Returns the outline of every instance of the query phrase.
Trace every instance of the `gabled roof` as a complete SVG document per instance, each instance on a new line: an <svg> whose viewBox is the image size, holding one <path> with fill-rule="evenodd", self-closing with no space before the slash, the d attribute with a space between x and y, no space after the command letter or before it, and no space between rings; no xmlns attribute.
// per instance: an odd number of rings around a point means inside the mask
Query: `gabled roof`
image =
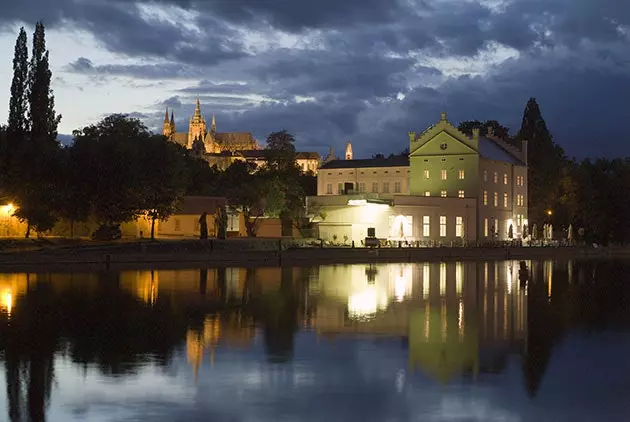
<svg viewBox="0 0 630 422"><path fill-rule="evenodd" d="M405 155L398 155L393 157L383 158L360 159L348 160L333 160L326 163L320 167L320 170L325 169L357 168L391 167L405 167L409 166L409 157Z"/></svg>
<svg viewBox="0 0 630 422"><path fill-rule="evenodd" d="M222 133L218 132L214 134L214 137L218 143L222 145L227 147L229 146L234 147L249 146L258 145L250 132L226 132Z"/></svg>
<svg viewBox="0 0 630 422"><path fill-rule="evenodd" d="M308 159L319 160L321 157L319 153L315 152L296 152L296 158L299 159Z"/></svg>
<svg viewBox="0 0 630 422"><path fill-rule="evenodd" d="M479 155L484 158L492 160L506 162L515 165L526 165L518 158L512 153L505 148L501 146L499 142L489 138L479 136Z"/></svg>

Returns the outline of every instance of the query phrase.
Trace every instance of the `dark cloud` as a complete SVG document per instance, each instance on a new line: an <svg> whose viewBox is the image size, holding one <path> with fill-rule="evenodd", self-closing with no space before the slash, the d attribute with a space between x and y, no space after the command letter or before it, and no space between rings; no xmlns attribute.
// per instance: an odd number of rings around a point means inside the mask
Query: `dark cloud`
<svg viewBox="0 0 630 422"><path fill-rule="evenodd" d="M267 23L277 28L293 32L299 32L307 28L325 28L350 26L356 23L369 23L378 24L395 20L407 6L411 2L400 0L330 0L308 1L282 0L264 1L256 0L213 1L199 2L188 0L156 0L156 3L174 4L187 9L201 9L230 22L238 24L259 25ZM418 0L412 3L420 3Z"/></svg>
<svg viewBox="0 0 630 422"><path fill-rule="evenodd" d="M68 72L83 74L109 76L127 76L139 79L181 79L198 77L201 73L199 69L179 63L163 63L149 64L127 65L112 64L100 65L94 65L90 59L83 57L79 58L65 66L64 70Z"/></svg>
<svg viewBox="0 0 630 422"><path fill-rule="evenodd" d="M146 80L190 79L190 87L164 88L169 102L181 101L176 118L180 128L186 127L197 94L201 97L205 114L216 113L220 130L249 130L262 140L270 132L285 128L295 133L302 148L341 149L348 138L354 142L357 155L396 151L406 147L408 130L420 131L439 118L440 111L446 110L452 120L497 119L517 131L527 98L536 96L556 138L572 156L630 154L628 147L617 140L625 138L625 103L630 96L630 36L630 2L617 0L509 0L501 1L407 0L229 1L157 0L151 1L59 0L52 9L42 0L26 0L5 4L0 17L0 29L5 22L44 20L52 27L61 26L91 31L107 49L140 59L135 65L97 64L82 56L67 66L66 71L89 75L100 83L122 76ZM182 9L168 9L170 19L146 14L145 4L178 6L197 13L181 19ZM481 62L500 47L510 47L515 58L484 69ZM162 103L148 119L159 127L163 112ZM291 32L296 46L287 49L286 35L277 31ZM257 36L268 37L258 46L246 45ZM446 78L453 67L459 77ZM262 97L263 104L253 104Z"/></svg>
<svg viewBox="0 0 630 422"><path fill-rule="evenodd" d="M161 105L164 107L168 107L169 109L174 108L180 108L182 105L182 103L179 97L180 96L173 96L163 101Z"/></svg>

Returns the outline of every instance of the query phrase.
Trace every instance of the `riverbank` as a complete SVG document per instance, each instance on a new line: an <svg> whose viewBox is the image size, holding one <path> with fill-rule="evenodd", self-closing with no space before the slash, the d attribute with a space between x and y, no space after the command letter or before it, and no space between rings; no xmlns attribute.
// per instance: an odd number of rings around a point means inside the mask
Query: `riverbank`
<svg viewBox="0 0 630 422"><path fill-rule="evenodd" d="M37 247L34 242L30 247L4 248L0 255L0 271L48 271L63 270L71 267L86 270L138 268L237 267L284 266L303 266L327 264L347 264L409 262L456 260L550 259L601 258L630 258L630 248L613 247L601 248L561 247L499 247L385 248L381 249L292 247L292 243L275 239L235 240L201 242L197 240L121 242L104 243L84 242L65 243L41 242Z"/></svg>

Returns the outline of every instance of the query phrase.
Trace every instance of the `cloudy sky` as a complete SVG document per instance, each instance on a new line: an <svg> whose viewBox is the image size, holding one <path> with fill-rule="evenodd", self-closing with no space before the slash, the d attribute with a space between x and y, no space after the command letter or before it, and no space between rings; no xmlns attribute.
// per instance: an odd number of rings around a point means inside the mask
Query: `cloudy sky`
<svg viewBox="0 0 630 422"><path fill-rule="evenodd" d="M272 131L287 129L296 135L298 149L325 153L330 145L338 151L351 139L356 157L400 151L408 145L407 131L422 131L446 110L451 121L497 119L517 132L528 97L536 96L553 135L570 156L630 156L630 131L625 127L630 118L630 2L617 0L144 0L24 0L4 2L0 18L0 88L7 105L0 108L0 121L6 121L14 42L20 26L25 25L30 39L35 21L42 18L46 25L58 112L63 115L60 133L68 134L111 113L127 113L142 119L151 129L159 129L166 105L174 108L179 129L186 128L198 94L207 118L214 111L219 131L251 131L261 141Z"/></svg>

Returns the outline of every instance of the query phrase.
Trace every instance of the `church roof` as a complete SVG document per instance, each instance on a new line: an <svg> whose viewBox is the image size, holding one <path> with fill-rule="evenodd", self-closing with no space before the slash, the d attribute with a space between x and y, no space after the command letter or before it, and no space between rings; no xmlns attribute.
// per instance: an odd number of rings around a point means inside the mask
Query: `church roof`
<svg viewBox="0 0 630 422"><path fill-rule="evenodd" d="M296 158L299 159L309 159L318 160L322 157L316 152L296 152Z"/></svg>
<svg viewBox="0 0 630 422"><path fill-rule="evenodd" d="M255 140L250 132L218 132L214 134L214 137L219 144L226 146L234 146L249 145L256 144Z"/></svg>
<svg viewBox="0 0 630 422"><path fill-rule="evenodd" d="M183 146L186 146L187 144L188 137L188 133L184 132L179 132L172 135L172 137L173 141Z"/></svg>

